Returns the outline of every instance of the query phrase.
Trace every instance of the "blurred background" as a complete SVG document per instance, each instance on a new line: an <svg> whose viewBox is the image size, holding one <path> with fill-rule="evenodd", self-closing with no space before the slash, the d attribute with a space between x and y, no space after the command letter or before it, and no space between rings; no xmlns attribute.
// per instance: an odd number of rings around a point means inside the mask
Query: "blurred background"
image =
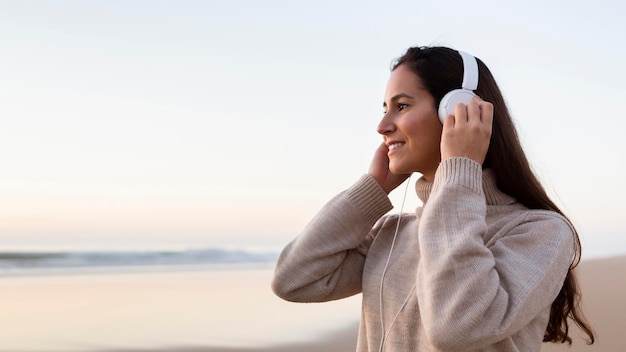
<svg viewBox="0 0 626 352"><path fill-rule="evenodd" d="M0 176L0 243L4 248L53 246L106 247L192 245L282 246L328 198L366 172L372 153L381 139L374 130L382 112L382 99L391 62L411 45L443 45L465 50L481 58L490 67L505 94L532 163L547 187L579 226L590 255L612 249L626 223L623 175L626 144L621 133L626 126L621 111L626 75L621 2L525 2L521 3L408 1L395 3L343 1L296 2L216 1L26 1L0 2L1 54L0 156L3 166Z"/></svg>
<svg viewBox="0 0 626 352"><path fill-rule="evenodd" d="M529 158L548 191L578 227L583 243L583 260L625 254L626 204L624 182L626 151L623 99L626 93L624 4L617 1L526 1L522 2L480 1L270 1L46 1L0 1L0 263L0 275L6 277L63 274L70 269L122 267L157 267L211 265L214 272L237 265L270 270L276 255L330 197L349 186L367 170L371 156L381 139L376 130L391 62L412 45L444 45L472 53L486 63L498 81L511 110ZM419 206L418 198L410 192L404 212ZM392 193L393 204L400 205L401 194Z"/></svg>

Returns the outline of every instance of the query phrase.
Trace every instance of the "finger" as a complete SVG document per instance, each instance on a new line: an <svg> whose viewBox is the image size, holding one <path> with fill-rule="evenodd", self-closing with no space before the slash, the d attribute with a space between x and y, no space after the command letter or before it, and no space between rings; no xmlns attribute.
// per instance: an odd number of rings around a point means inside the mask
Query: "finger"
<svg viewBox="0 0 626 352"><path fill-rule="evenodd" d="M481 110L481 106L482 102L479 97L474 97L468 102L467 106L468 120L469 122L473 122L480 123L482 120Z"/></svg>
<svg viewBox="0 0 626 352"><path fill-rule="evenodd" d="M455 125L462 125L467 122L468 117L467 113L467 109L465 104L460 103L455 106L454 114L455 120Z"/></svg>
<svg viewBox="0 0 626 352"><path fill-rule="evenodd" d="M389 161L388 154L389 150L385 143L384 142L380 144L375 153L373 161L376 167L384 169L388 169L388 165Z"/></svg>
<svg viewBox="0 0 626 352"><path fill-rule="evenodd" d="M446 130L444 129L454 128L456 119L454 115L449 115L445 117L443 123L443 129Z"/></svg>
<svg viewBox="0 0 626 352"><path fill-rule="evenodd" d="M493 113L494 109L493 104L484 101L480 103L481 111L481 118L483 122L483 123L488 124L491 128L493 121Z"/></svg>
<svg viewBox="0 0 626 352"><path fill-rule="evenodd" d="M376 150L372 159L368 172L381 186L384 185L389 173L388 166L389 160L387 154L388 149L383 142Z"/></svg>

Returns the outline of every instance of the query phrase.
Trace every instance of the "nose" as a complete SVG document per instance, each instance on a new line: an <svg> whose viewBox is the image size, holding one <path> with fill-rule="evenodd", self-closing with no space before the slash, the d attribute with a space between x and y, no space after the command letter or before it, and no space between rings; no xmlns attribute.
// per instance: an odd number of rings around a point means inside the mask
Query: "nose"
<svg viewBox="0 0 626 352"><path fill-rule="evenodd" d="M377 132L382 135L386 135L391 133L396 130L395 129L395 124L393 123L393 119L390 113L388 112L384 114L384 115L377 127Z"/></svg>

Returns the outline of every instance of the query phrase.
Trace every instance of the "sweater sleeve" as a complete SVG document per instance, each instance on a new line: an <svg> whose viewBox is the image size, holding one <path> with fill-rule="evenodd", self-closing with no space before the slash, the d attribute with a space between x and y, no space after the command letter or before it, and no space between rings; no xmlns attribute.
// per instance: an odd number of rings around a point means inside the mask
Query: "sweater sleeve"
<svg viewBox="0 0 626 352"><path fill-rule="evenodd" d="M568 222L557 213L545 211L524 211L510 228L503 229L496 240L484 243L484 235L487 230L485 197L482 187L482 170L480 165L466 158L452 158L442 162L436 174L431 194L422 216L419 231L420 260L416 276L417 283L416 288L425 331L430 342L441 350L450 351L463 351L480 349L513 335L540 315L547 311L560 290L574 253L573 232Z"/></svg>
<svg viewBox="0 0 626 352"><path fill-rule="evenodd" d="M272 286L273 291L281 298L292 301L305 302L315 302L332 300L347 297L361 292L361 281L366 252L373 239L373 228L377 221L393 207L385 193L371 176L365 174L351 187L328 202L297 237L284 248L276 264Z"/></svg>

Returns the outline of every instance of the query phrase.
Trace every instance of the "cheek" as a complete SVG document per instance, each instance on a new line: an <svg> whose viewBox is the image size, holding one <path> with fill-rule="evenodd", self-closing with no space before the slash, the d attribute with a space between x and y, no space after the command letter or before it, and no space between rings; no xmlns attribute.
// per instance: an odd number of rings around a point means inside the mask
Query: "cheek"
<svg viewBox="0 0 626 352"><path fill-rule="evenodd" d="M413 148L413 152L422 156L422 158L429 159L438 158L440 154L440 145L441 139L439 134L435 133L430 133L423 131L422 135L416 137L412 142Z"/></svg>
<svg viewBox="0 0 626 352"><path fill-rule="evenodd" d="M417 148L431 150L435 149L439 151L442 131L442 126L438 119L427 115L410 126L410 130L408 130L411 143L413 145Z"/></svg>

